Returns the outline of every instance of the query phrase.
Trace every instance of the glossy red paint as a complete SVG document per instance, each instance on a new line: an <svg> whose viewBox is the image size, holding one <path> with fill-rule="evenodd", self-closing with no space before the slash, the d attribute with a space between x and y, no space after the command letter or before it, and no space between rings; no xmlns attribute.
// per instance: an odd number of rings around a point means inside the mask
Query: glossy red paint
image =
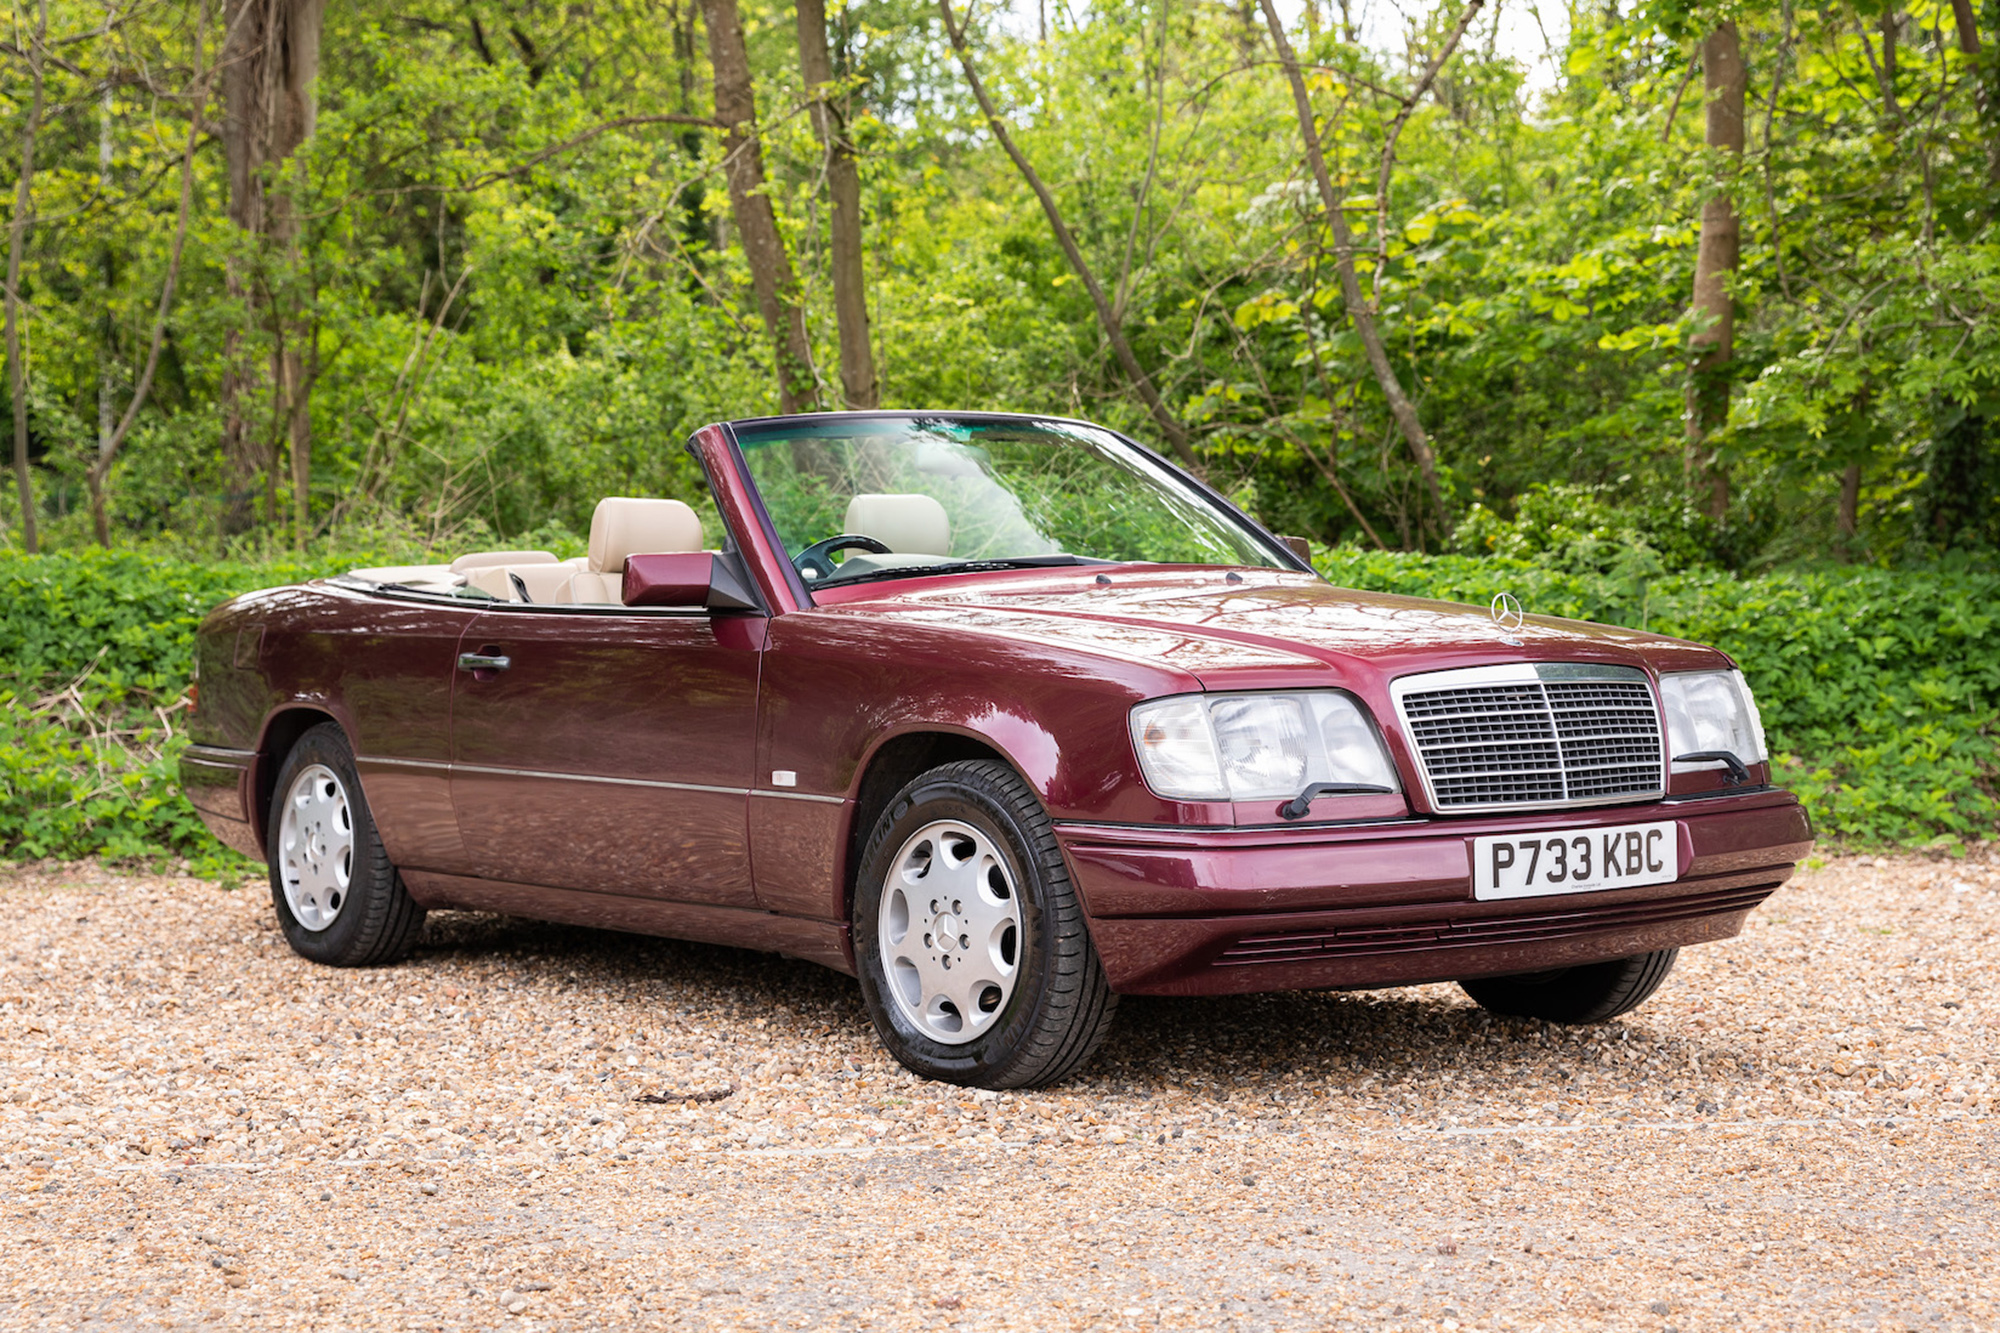
<svg viewBox="0 0 2000 1333"><path fill-rule="evenodd" d="M345 729L386 846L419 900L783 951L851 970L847 923L855 855L896 765L919 753L994 753L1019 771L1054 819L1108 974L1117 990L1177 994L1391 984L1546 967L1729 935L1811 845L1804 812L1756 765L1748 789L1725 790L1717 773L1675 775L1667 802L1503 816L1437 817L1427 806L1389 694L1392 681L1413 673L1521 661L1613 663L1658 673L1728 666L1717 650L1629 630L1537 617L1509 635L1482 609L1335 589L1303 571L1138 565L962 573L808 590L777 543L727 427L709 426L691 441L760 610L694 610L717 555L638 555L634 582L690 609L502 605L329 582L252 594L217 608L200 633L202 705L182 779L204 820L231 844L259 852L272 773L302 726L330 717ZM1181 802L1156 797L1141 779L1128 728L1132 704L1169 694L1276 689L1343 688L1371 712L1404 779L1400 794L1322 798L1296 823L1279 818L1277 802ZM1476 903L1469 896L1467 839L1483 833L1640 821L1675 819L1688 871L1679 883L1626 892ZM459 670L460 652L507 657L506 669Z"/></svg>
<svg viewBox="0 0 2000 1333"><path fill-rule="evenodd" d="M628 558L622 586L622 600L626 606L642 608L705 608L714 579L716 555L703 551L635 555Z"/></svg>
<svg viewBox="0 0 2000 1333"><path fill-rule="evenodd" d="M684 612L502 606L478 615L464 637L469 650L510 661L488 681L457 670L451 703L451 796L465 844L464 873L498 881L720 905L754 906L745 819L756 719L763 618Z"/></svg>

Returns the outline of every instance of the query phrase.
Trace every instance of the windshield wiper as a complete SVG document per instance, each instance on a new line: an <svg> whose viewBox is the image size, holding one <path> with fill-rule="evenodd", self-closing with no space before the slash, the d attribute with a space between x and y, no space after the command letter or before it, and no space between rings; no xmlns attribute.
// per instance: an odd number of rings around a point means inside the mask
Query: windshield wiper
<svg viewBox="0 0 2000 1333"><path fill-rule="evenodd" d="M808 585L819 587L912 577L920 577L943 573L982 572L1032 568L1052 568L1117 563L1109 560L1065 554L1039 556L952 561L938 564L906 566L868 570L843 578L839 573Z"/></svg>
<svg viewBox="0 0 2000 1333"><path fill-rule="evenodd" d="M1671 762L1678 764L1693 763L1722 763L1727 770L1726 785L1737 786L1747 784L1751 777L1747 765L1734 752L1726 750L1713 750L1674 755Z"/></svg>
<svg viewBox="0 0 2000 1333"><path fill-rule="evenodd" d="M1318 797L1324 795L1357 794L1394 794L1395 788L1372 784L1320 782L1309 785L1296 797L1279 807L1278 813L1287 821L1301 819L1309 812L1312 802Z"/></svg>

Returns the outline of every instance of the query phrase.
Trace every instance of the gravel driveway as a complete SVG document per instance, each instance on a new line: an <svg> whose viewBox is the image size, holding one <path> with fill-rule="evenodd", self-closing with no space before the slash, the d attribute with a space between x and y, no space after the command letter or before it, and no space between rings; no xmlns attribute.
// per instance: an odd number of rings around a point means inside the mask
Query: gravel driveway
<svg viewBox="0 0 2000 1333"><path fill-rule="evenodd" d="M2000 847L1960 860L1844 858L1797 877L1731 942L1690 950L1659 995L1623 1023L1578 1031L1486 1017L1452 989L1125 1003L1109 1045L1080 1078L1058 1089L995 1095L918 1082L879 1052L852 982L813 966L760 955L466 914L437 914L415 959L389 971L337 973L296 960L275 930L265 892L71 866L11 874L0 889L0 1327L610 1328L660 1325L845 1328L1966 1328L2000 1327L2000 1002Z"/></svg>

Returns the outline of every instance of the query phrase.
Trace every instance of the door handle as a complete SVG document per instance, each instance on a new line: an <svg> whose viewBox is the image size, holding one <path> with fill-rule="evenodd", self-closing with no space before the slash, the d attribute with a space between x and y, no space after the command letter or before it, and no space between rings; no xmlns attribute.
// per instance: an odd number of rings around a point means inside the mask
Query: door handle
<svg viewBox="0 0 2000 1333"><path fill-rule="evenodd" d="M512 662L509 656L498 654L462 653L458 656L457 665L459 669L475 672L476 677L480 672L508 670Z"/></svg>

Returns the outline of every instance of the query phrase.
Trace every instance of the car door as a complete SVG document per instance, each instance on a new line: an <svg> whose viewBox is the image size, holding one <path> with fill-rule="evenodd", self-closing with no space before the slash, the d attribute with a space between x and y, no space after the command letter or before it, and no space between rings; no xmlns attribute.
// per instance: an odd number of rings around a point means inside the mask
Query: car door
<svg viewBox="0 0 2000 1333"><path fill-rule="evenodd" d="M505 882L716 905L755 906L746 835L746 800L752 770L758 676L766 625L762 616L687 610L509 605L486 611L467 629L454 675L451 791L471 875Z"/></svg>

